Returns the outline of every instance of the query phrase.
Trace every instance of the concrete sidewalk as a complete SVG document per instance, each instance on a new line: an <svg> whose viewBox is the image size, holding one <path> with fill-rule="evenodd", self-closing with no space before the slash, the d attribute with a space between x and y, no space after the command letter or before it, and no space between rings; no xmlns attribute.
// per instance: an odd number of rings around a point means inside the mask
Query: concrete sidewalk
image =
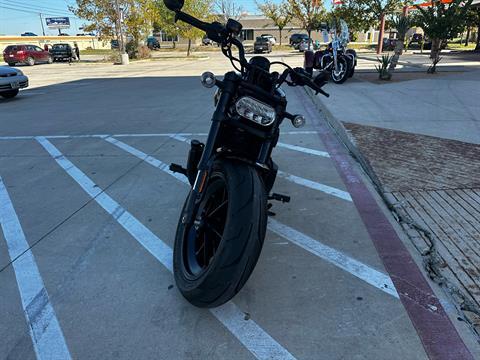
<svg viewBox="0 0 480 360"><path fill-rule="evenodd" d="M332 95L329 99L322 98L322 102L329 111L337 118L342 121L403 131L480 144L480 69L471 72L448 74L440 73L429 78L399 82L386 82L379 85L365 81L359 82L348 82L341 86L329 84L324 89Z"/></svg>
<svg viewBox="0 0 480 360"><path fill-rule="evenodd" d="M470 323L475 332L480 332L480 185L478 178L480 167L480 71L475 70L463 73L434 75L429 78L383 83L364 81L352 81L340 86L328 85L325 90L331 94L330 98L316 98L318 104L343 141L360 162L375 184L415 247L423 258L426 270L432 279L441 284L457 306L462 319Z"/></svg>

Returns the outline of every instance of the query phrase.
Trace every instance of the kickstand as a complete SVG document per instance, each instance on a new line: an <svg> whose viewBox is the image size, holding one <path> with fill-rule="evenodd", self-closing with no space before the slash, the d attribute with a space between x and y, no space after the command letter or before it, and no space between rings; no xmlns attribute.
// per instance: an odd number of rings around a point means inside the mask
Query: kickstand
<svg viewBox="0 0 480 360"><path fill-rule="evenodd" d="M271 209L273 205L272 203L268 203L267 206L267 215L272 217L277 215L275 214L277 213L275 213L269 210Z"/></svg>

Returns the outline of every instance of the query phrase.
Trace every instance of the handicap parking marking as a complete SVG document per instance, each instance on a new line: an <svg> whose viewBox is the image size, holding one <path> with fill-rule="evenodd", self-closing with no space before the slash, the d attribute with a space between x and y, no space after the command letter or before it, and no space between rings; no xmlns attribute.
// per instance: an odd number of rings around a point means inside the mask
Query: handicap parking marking
<svg viewBox="0 0 480 360"><path fill-rule="evenodd" d="M389 276L384 274L361 262L312 238L307 235L300 232L277 221L270 219L268 229L288 240L307 251L325 260L365 282L397 298L399 298L392 281ZM105 140L142 160L144 160L151 165L172 176L186 185L190 185L185 176L174 173L170 171L165 163L147 154L142 151L120 141L110 137Z"/></svg>
<svg viewBox="0 0 480 360"><path fill-rule="evenodd" d="M58 359L63 360L72 359L61 328L45 287L33 254L30 248L2 178L0 176L0 226L3 232L15 275L27 324L37 359L42 360Z"/></svg>
<svg viewBox="0 0 480 360"><path fill-rule="evenodd" d="M43 137L38 137L37 140L64 171L99 205L109 214L135 239L166 268L172 273L173 267L173 256L172 249L163 241L99 187L87 176L60 152L50 141ZM209 311L258 359L281 359L292 360L296 358L277 342L252 319L245 320L245 314L232 302L230 301L222 306ZM156 163L164 171L168 171L166 167L162 166L158 159Z"/></svg>

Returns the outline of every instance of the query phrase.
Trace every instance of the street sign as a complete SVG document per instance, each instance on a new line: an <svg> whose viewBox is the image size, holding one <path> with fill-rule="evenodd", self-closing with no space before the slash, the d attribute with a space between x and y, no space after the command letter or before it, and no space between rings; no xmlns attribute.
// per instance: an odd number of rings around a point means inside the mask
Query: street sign
<svg viewBox="0 0 480 360"><path fill-rule="evenodd" d="M46 18L46 24L49 28L54 29L61 29L70 28L70 22L69 17L55 17L53 18Z"/></svg>

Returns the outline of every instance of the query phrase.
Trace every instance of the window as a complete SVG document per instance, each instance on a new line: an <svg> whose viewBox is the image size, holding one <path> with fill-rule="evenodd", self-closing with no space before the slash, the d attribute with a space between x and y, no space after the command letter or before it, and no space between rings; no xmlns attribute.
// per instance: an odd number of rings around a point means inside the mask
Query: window
<svg viewBox="0 0 480 360"><path fill-rule="evenodd" d="M172 36L168 35L162 31L161 34L161 41L164 42L178 42L179 40L178 35Z"/></svg>
<svg viewBox="0 0 480 360"><path fill-rule="evenodd" d="M241 38L244 40L253 40L254 38L254 31L250 29L246 29L242 30Z"/></svg>

